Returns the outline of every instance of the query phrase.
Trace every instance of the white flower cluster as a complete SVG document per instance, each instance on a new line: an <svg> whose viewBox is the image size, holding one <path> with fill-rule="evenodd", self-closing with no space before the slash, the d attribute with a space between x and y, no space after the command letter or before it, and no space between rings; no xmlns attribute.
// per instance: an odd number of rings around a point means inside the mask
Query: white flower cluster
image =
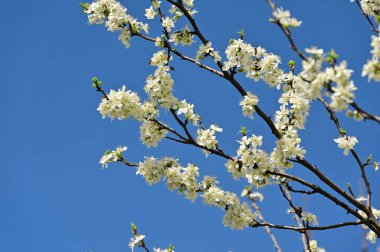
<svg viewBox="0 0 380 252"><path fill-rule="evenodd" d="M170 38L169 42L173 42L176 46L179 44L184 45L182 46L187 46L191 45L194 41L193 40L194 35L191 33L189 27L188 29L188 25L186 25L184 29L181 31L177 31L172 34Z"/></svg>
<svg viewBox="0 0 380 252"><path fill-rule="evenodd" d="M331 82L337 83L335 87L334 85L331 89L335 92L331 96L331 101L330 105L334 110L339 111L343 110L347 108L349 103L353 102L354 97L355 99L354 91L357 89L352 80L350 80L353 70L347 69L347 65L346 61L342 61L340 65L335 66L331 68L326 69L326 74Z"/></svg>
<svg viewBox="0 0 380 252"><path fill-rule="evenodd" d="M252 119L253 119L253 114L255 111L255 107L258 103L259 100L257 96L249 92L248 93L243 99L240 103L240 106L242 106L243 115L246 116L247 116Z"/></svg>
<svg viewBox="0 0 380 252"><path fill-rule="evenodd" d="M277 8L273 13L273 15L280 24L284 27L289 28L287 27L291 27L293 28L298 27L301 25L302 21L299 21L295 18L291 17L291 14L289 10L285 10L282 8Z"/></svg>
<svg viewBox="0 0 380 252"><path fill-rule="evenodd" d="M306 251L309 252L325 252L326 250L322 248L318 247L317 241L315 240L311 240L309 243L310 250Z"/></svg>
<svg viewBox="0 0 380 252"><path fill-rule="evenodd" d="M181 167L177 161L177 160L170 158L166 158L159 160L152 157L147 157L144 162L140 163L136 174L141 174L150 185L159 182L163 178L165 178L167 183L168 188L172 191L177 189L179 193L184 194L187 199L194 201L198 197L197 190L199 189L199 185L197 181L199 174L198 167L197 167L189 163L187 167Z"/></svg>
<svg viewBox="0 0 380 252"><path fill-rule="evenodd" d="M178 103L178 99L173 96L173 86L174 82L169 72L170 68L167 65L169 60L172 60L167 55L163 49L154 54L151 59L150 64L157 67L153 75L149 75L146 80L146 84L144 88L145 91L148 95L150 99L156 103L160 104L163 108L168 109L172 108L176 104Z"/></svg>
<svg viewBox="0 0 380 252"><path fill-rule="evenodd" d="M119 38L122 42L128 49L129 43L132 33L131 35L130 26L134 32L138 32L143 31L148 34L148 25L138 21L133 17L127 14L125 8L118 2L114 0L97 0L93 2L94 3L83 5L87 7L84 11L88 16L89 24L103 24L103 22L110 32L121 31Z"/></svg>
<svg viewBox="0 0 380 252"><path fill-rule="evenodd" d="M346 61L342 61L339 65L335 65L322 70L322 64L325 59L323 55L323 49L312 48L305 51L312 55L308 59L308 61L303 61L303 71L300 75L303 79L308 81L305 86L308 87L309 94L313 99L321 97L321 92L326 84L331 85L331 89L333 92L331 96L331 100L330 105L334 110L339 111L345 110L355 97L354 91L357 89L354 83L351 79L351 77L353 70L347 69L347 65Z"/></svg>
<svg viewBox="0 0 380 252"><path fill-rule="evenodd" d="M279 100L280 105L280 110L276 112L275 121L276 126L280 132L286 131L289 126L293 126L298 129L304 129L310 106L311 99L310 94L307 83L298 76L293 76L290 72L286 77L286 84L283 88L283 92Z"/></svg>
<svg viewBox="0 0 380 252"><path fill-rule="evenodd" d="M271 154L271 161L273 166L279 168L289 168L293 166L289 159L295 157L303 158L305 151L300 145L301 140L298 134L298 129L304 129L310 105L311 98L307 83L303 79L298 76L294 76L290 73L283 76L286 83L283 88L283 92L279 100L280 108L276 113L275 118L275 126L282 135L281 139L277 140L275 148Z"/></svg>
<svg viewBox="0 0 380 252"><path fill-rule="evenodd" d="M255 217L248 205L245 202L241 204L239 200L235 194L225 191L221 189L215 185L211 185L203 194L204 202L209 205L215 206L227 211L224 217L223 221L224 225L235 229L241 230L253 223L255 219Z"/></svg>
<svg viewBox="0 0 380 252"><path fill-rule="evenodd" d="M293 126L289 126L282 137L282 138L276 141L276 146L270 156L271 162L274 167L280 168L292 168L292 163L288 159L295 157L303 158L305 151L300 145L301 141L297 131Z"/></svg>
<svg viewBox="0 0 380 252"><path fill-rule="evenodd" d="M186 118L188 120L189 120L195 125L199 122L200 118L200 116L194 112L194 105L192 104L187 103L186 100L183 100L178 103L178 107L177 114L179 115L183 114Z"/></svg>
<svg viewBox="0 0 380 252"><path fill-rule="evenodd" d="M358 141L355 136L343 136L333 140L338 144L338 146L339 148L344 149L344 155L346 155L347 156L350 150L353 149L353 148Z"/></svg>
<svg viewBox="0 0 380 252"><path fill-rule="evenodd" d="M361 0L360 3L361 6L363 10L367 15L375 17L379 15L380 13L380 0Z"/></svg>
<svg viewBox="0 0 380 252"><path fill-rule="evenodd" d="M231 40L225 52L227 57L228 62L224 62L223 70L226 71L230 69L236 70L239 72L246 72L246 77L258 82L261 78L265 82L271 86L279 85L279 77L283 74L282 70L277 67L281 63L279 56L272 54L267 53L265 49L260 47L254 47L240 39L237 40Z"/></svg>
<svg viewBox="0 0 380 252"><path fill-rule="evenodd" d="M159 142L167 135L168 131L165 129L161 128L161 126L156 123L156 122L148 120L144 120L140 127L140 137L141 141L149 148L150 146L157 147Z"/></svg>
<svg viewBox="0 0 380 252"><path fill-rule="evenodd" d="M252 135L251 137L245 136L242 137L241 141L239 141L240 145L238 150L237 155L234 160L230 160L225 164L228 171L232 174L235 179L237 179L241 177L245 177L249 183L253 184L258 187L262 187L269 183L270 176L265 172L273 170L270 161L268 154L264 151L258 148L262 145L262 136L258 136Z"/></svg>
<svg viewBox="0 0 380 252"><path fill-rule="evenodd" d="M372 40L371 44L372 50L371 49L372 59L367 62L363 67L362 72L362 76L368 76L368 80L372 79L379 82L380 80L380 35L376 35L378 36L372 36Z"/></svg>
<svg viewBox="0 0 380 252"><path fill-rule="evenodd" d="M223 220L224 225L236 229L242 229L254 222L255 217L248 205L240 202L236 194L229 192L223 190L217 186L218 182L213 177L205 176L202 182L198 182L197 180L199 176L199 168L189 163L187 167L182 167L174 158L165 158L158 160L152 157L147 157L144 162L140 163L136 173L142 175L151 186L165 178L168 188L172 191L177 189L180 194L184 194L186 198L194 202L200 193L206 204L213 206L215 206L227 211Z"/></svg>
<svg viewBox="0 0 380 252"><path fill-rule="evenodd" d="M216 63L222 60L222 59L218 51L214 50L214 49L212 46L211 42L207 42L207 44L206 45L202 44L199 47L195 57L198 61L205 59L207 56L211 56Z"/></svg>
<svg viewBox="0 0 380 252"><path fill-rule="evenodd" d="M178 21L183 15L183 12L174 5L171 5L170 10L169 8L169 13L172 14L173 18L174 21ZM189 14L192 16L197 13L197 10L193 9L190 9L194 6L193 1L194 0L184 0L183 3L186 6L184 6Z"/></svg>
<svg viewBox="0 0 380 252"><path fill-rule="evenodd" d="M223 129L219 127L216 125L211 125L209 129L198 129L197 132L197 138L196 140L199 145L207 147L209 149L215 149L217 146L218 142L215 135L217 131L218 132L223 132ZM209 153L209 151L205 150L202 150L205 154L207 157Z"/></svg>
<svg viewBox="0 0 380 252"><path fill-rule="evenodd" d="M108 163L117 162L123 160L123 151L124 153L127 149L127 147L126 146L120 147L120 146L116 148L116 150L111 151L107 150L101 158L99 163L102 164L103 169L104 167L106 168L108 167Z"/></svg>
<svg viewBox="0 0 380 252"><path fill-rule="evenodd" d="M376 243L376 242L378 238L376 234L376 233L371 230L369 230L369 231L366 235L366 239L373 244ZM372 207L372 213L376 219L377 220L379 220L380 216L380 210L376 209L377 208ZM362 217L367 218L369 217L361 210L358 210L358 212ZM362 228L366 230L369 229L367 226L363 224L362 227Z"/></svg>
<svg viewBox="0 0 380 252"><path fill-rule="evenodd" d="M144 119L144 111L143 106L140 102L140 99L138 95L130 90L126 90L126 87L123 85L118 91L112 90L110 92L107 96L109 98L103 98L97 109L100 113L102 115L103 119L108 116L109 118L114 119L116 118L120 120L128 119L131 116L140 121ZM148 107L147 103L144 107ZM155 113L154 110L150 112Z"/></svg>

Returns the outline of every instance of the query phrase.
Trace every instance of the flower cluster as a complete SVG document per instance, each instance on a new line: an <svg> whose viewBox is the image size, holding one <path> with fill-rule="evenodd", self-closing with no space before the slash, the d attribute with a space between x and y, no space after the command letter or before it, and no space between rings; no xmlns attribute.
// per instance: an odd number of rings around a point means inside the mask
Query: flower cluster
<svg viewBox="0 0 380 252"><path fill-rule="evenodd" d="M207 56L211 56L216 63L222 60L222 59L218 51L214 50L214 49L212 46L211 42L207 42L207 44L201 44L199 47L195 57L198 60L202 60L206 58Z"/></svg>
<svg viewBox="0 0 380 252"><path fill-rule="evenodd" d="M293 28L298 27L301 25L302 21L298 21L296 18L292 17L290 11L286 10L285 10L282 8L277 8L273 13L273 15L278 22L284 27L288 28L289 27Z"/></svg>
<svg viewBox="0 0 380 252"><path fill-rule="evenodd" d="M351 77L353 70L347 68L347 61L342 61L338 66L335 63L323 70L322 69L322 65L325 60L328 61L332 59L336 60L337 56L334 51L330 51L330 57L326 58L324 57L322 49L312 48L305 51L312 55L308 59L308 61L303 61L303 70L300 75L303 80L307 80L306 87L308 87L309 94L313 99L321 97L321 92L324 87L331 88L332 93L330 105L334 110L339 111L345 110L355 97L354 91L357 89L354 83L351 79Z"/></svg>
<svg viewBox="0 0 380 252"><path fill-rule="evenodd" d="M288 168L292 166L292 163L288 159L295 157L303 158L305 151L300 145L301 141L298 133L298 129L303 129L305 126L306 120L310 106L311 98L307 83L299 76L295 76L291 73L284 75L284 77L286 83L283 88L283 92L279 100L280 108L276 113L275 118L275 126L282 135L281 139L277 140L275 148L271 154L271 161L273 166L279 168Z"/></svg>
<svg viewBox="0 0 380 252"><path fill-rule="evenodd" d="M380 80L380 35L376 35L378 36L372 36L372 40L371 44L372 50L371 49L372 59L367 62L363 67L362 72L362 76L368 76L368 80L372 79L379 82ZM380 7L380 3L379 1L379 5Z"/></svg>
<svg viewBox="0 0 380 252"><path fill-rule="evenodd" d="M199 187L197 180L199 174L198 167L197 167L189 163L187 167L181 167L177 161L177 160L170 158L166 158L159 160L152 157L147 157L144 162L140 163L136 174L141 174L150 185L159 182L162 178L166 178L167 186L171 191L176 190L180 193L186 195L184 196L194 202L197 197L197 191Z"/></svg>
<svg viewBox="0 0 380 252"><path fill-rule="evenodd" d="M237 151L237 155L234 160L230 160L225 164L228 171L232 174L235 179L237 179L241 177L245 177L249 183L253 184L258 187L263 186L269 183L270 176L265 172L273 170L270 161L268 154L264 151L258 148L262 145L262 136L257 136L253 135L250 137L244 135L239 143L240 145Z"/></svg>
<svg viewBox="0 0 380 252"><path fill-rule="evenodd" d="M189 120L195 125L199 122L200 118L200 116L194 112L194 105L192 104L187 103L186 100L183 100L178 103L178 107L177 114L179 115L183 114L186 118L188 120Z"/></svg>
<svg viewBox="0 0 380 252"><path fill-rule="evenodd" d="M380 13L380 1L378 0L361 0L360 3L361 6L363 10L367 15L375 17L379 15Z"/></svg>
<svg viewBox="0 0 380 252"><path fill-rule="evenodd" d="M281 168L288 168L292 167L292 163L288 159L295 157L303 158L305 151L300 145L301 141L297 131L293 126L289 126L282 137L282 138L276 141L276 146L272 152L270 156L271 162L274 167Z"/></svg>
<svg viewBox="0 0 380 252"><path fill-rule="evenodd" d="M151 59L150 64L157 67L153 75L149 75L146 80L146 84L144 88L145 91L153 102L160 104L163 108L168 109L172 108L176 104L178 103L178 99L173 96L173 86L174 82L169 72L170 68L167 65L171 58L162 50L154 54Z"/></svg>
<svg viewBox="0 0 380 252"><path fill-rule="evenodd" d="M209 205L215 206L227 211L224 217L223 221L224 225L233 228L231 229L236 229L241 230L253 223L255 219L255 217L251 210L245 202L241 204L239 200L235 194L225 191L221 189L215 185L210 186L204 193L202 197L204 198L204 202Z"/></svg>
<svg viewBox="0 0 380 252"><path fill-rule="evenodd" d="M257 96L252 94L248 92L248 93L243 99L240 103L240 104L242 107L243 114L244 116L248 116L249 118L253 119L253 114L255 111L255 107L258 103L259 100Z"/></svg>
<svg viewBox="0 0 380 252"><path fill-rule="evenodd" d="M224 63L223 70L226 71L231 69L232 71L245 72L246 77L258 82L261 78L265 82L271 86L279 85L279 77L284 73L278 67L281 62L279 56L272 54L267 53L265 49L260 47L254 47L240 39L236 40L231 40L230 43L225 51L228 61Z"/></svg>
<svg viewBox="0 0 380 252"><path fill-rule="evenodd" d="M350 150L353 149L353 148L358 141L355 136L343 136L333 140L338 144L338 146L339 148L344 149L344 155L346 155L347 156Z"/></svg>
<svg viewBox="0 0 380 252"><path fill-rule="evenodd" d="M176 45L180 44L184 46L188 46L192 44L194 42L193 39L194 35L190 32L190 30L187 25L186 25L184 29L181 31L177 31L172 34L170 39L169 42L173 42Z"/></svg>
<svg viewBox="0 0 380 252"><path fill-rule="evenodd" d="M121 32L120 33L119 39L128 49L129 45L129 41L132 35L132 31L137 32L143 31L148 34L148 25L138 21L133 17L127 14L125 8L118 2L114 0L97 0L90 4L83 4L84 12L88 15L88 19L90 24L102 24L104 23L108 30L112 32L117 31ZM130 27L132 30L131 32Z"/></svg>
<svg viewBox="0 0 380 252"><path fill-rule="evenodd" d="M131 116L138 120L143 120L144 116L144 111L143 106L140 102L140 99L138 95L130 90L126 90L126 87L123 85L118 91L112 90L110 92L107 96L103 98L97 109L100 113L102 115L103 119L107 116L112 119L116 118L120 120L128 119ZM150 111L154 113L156 112Z"/></svg>
<svg viewBox="0 0 380 252"><path fill-rule="evenodd" d="M376 234L376 233L371 230L369 230L369 231L366 235L366 239L370 242L374 244L377 240L378 238ZM376 220L379 220L380 216L380 210L373 207L372 206L371 211ZM358 211L358 212L362 217L367 218L368 218L367 214L365 213L361 210ZM366 230L369 229L366 225L365 226L363 223L362 228Z"/></svg>
<svg viewBox="0 0 380 252"><path fill-rule="evenodd" d="M334 110L339 111L346 109L349 103L352 103L354 98L355 98L354 91L357 89L352 80L350 80L353 70L347 69L347 65L345 61L342 61L340 65L335 66L331 68L326 69L326 74L331 81L337 84L331 88L335 92L331 96L331 101L330 105Z"/></svg>
<svg viewBox="0 0 380 252"><path fill-rule="evenodd" d="M165 179L168 187L170 191L177 190L180 194L184 194L186 198L194 202L200 193L205 203L211 206L215 206L227 211L223 220L224 225L232 228L241 230L253 223L255 219L255 217L248 205L240 202L236 194L223 190L217 186L218 182L213 177L205 176L202 182L198 182L199 170L195 165L190 164L186 167L182 167L175 159L169 158L165 158L158 160L152 157L147 157L144 162L140 162L136 173L142 175L148 183L151 185Z"/></svg>
<svg viewBox="0 0 380 252"><path fill-rule="evenodd" d="M209 149L215 149L217 146L218 142L215 135L217 131L218 132L223 132L223 129L215 125L211 125L209 129L198 129L197 134L197 138L196 140L199 145L206 147ZM209 151L205 150L201 150L206 154L207 157L209 153Z"/></svg>
<svg viewBox="0 0 380 252"><path fill-rule="evenodd" d="M154 121L146 120L141 124L140 129L140 138L141 140L148 148L152 146L157 147L159 142L167 135L168 131Z"/></svg>
<svg viewBox="0 0 380 252"><path fill-rule="evenodd" d="M99 163L102 164L103 169L104 167L106 168L108 167L108 163L117 162L123 160L123 151L124 153L127 149L126 145L122 147L117 147L116 150L110 151L111 150L107 150L101 158Z"/></svg>

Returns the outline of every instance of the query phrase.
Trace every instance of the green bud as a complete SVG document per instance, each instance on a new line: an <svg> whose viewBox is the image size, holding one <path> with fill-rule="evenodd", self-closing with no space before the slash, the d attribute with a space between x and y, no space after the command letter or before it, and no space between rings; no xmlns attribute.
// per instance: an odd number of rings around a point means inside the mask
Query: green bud
<svg viewBox="0 0 380 252"><path fill-rule="evenodd" d="M380 15L376 16L376 20L379 24L380 22Z"/></svg>
<svg viewBox="0 0 380 252"><path fill-rule="evenodd" d="M169 252L173 252L175 247L170 243L168 249Z"/></svg>
<svg viewBox="0 0 380 252"><path fill-rule="evenodd" d="M291 71L294 71L295 64L294 60L290 60L288 63L288 65Z"/></svg>
<svg viewBox="0 0 380 252"><path fill-rule="evenodd" d="M80 2L80 6L82 7L82 11L84 12L88 9L89 5L89 3L84 3Z"/></svg>
<svg viewBox="0 0 380 252"><path fill-rule="evenodd" d="M367 158L366 161L367 164L370 163L371 160L373 156L371 153Z"/></svg>
<svg viewBox="0 0 380 252"><path fill-rule="evenodd" d="M229 44L231 44L235 42L235 40L233 38L229 40Z"/></svg>
<svg viewBox="0 0 380 252"><path fill-rule="evenodd" d="M242 126L239 132L240 133L244 136L247 134L247 130L245 126Z"/></svg>
<svg viewBox="0 0 380 252"><path fill-rule="evenodd" d="M100 88L102 86L102 82L97 79L99 78L96 77L94 77L92 78L93 84L92 86L95 88Z"/></svg>
<svg viewBox="0 0 380 252"><path fill-rule="evenodd" d="M133 223L131 223L131 228L132 232L136 231L137 230L137 226Z"/></svg>
<svg viewBox="0 0 380 252"><path fill-rule="evenodd" d="M346 132L343 128L339 128L339 130L340 134L345 135L346 133Z"/></svg>
<svg viewBox="0 0 380 252"><path fill-rule="evenodd" d="M106 150L104 153L104 155L107 155L111 153L111 151L110 150Z"/></svg>
<svg viewBox="0 0 380 252"><path fill-rule="evenodd" d="M332 50L329 52L331 58L332 56L332 59L336 60L337 59L339 55L336 53L334 49L330 49Z"/></svg>
<svg viewBox="0 0 380 252"><path fill-rule="evenodd" d="M241 39L243 39L244 35L244 29L242 29L237 33L239 34Z"/></svg>

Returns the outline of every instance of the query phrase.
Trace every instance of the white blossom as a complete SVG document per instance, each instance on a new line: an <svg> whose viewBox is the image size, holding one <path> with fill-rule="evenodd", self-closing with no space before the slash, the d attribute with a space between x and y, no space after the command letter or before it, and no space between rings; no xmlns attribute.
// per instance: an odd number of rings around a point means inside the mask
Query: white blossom
<svg viewBox="0 0 380 252"><path fill-rule="evenodd" d="M178 107L177 114L180 115L182 114L195 125L197 124L200 119L199 115L194 112L194 105L192 104L187 103L186 100L183 100L178 103Z"/></svg>
<svg viewBox="0 0 380 252"><path fill-rule="evenodd" d="M360 3L361 6L363 10L367 15L375 17L380 14L380 1L378 0L361 0Z"/></svg>
<svg viewBox="0 0 380 252"><path fill-rule="evenodd" d="M223 224L233 229L241 230L253 223L255 219L254 215L249 207L247 203L244 202L243 204L237 204L229 206L227 212L224 217L223 220Z"/></svg>
<svg viewBox="0 0 380 252"><path fill-rule="evenodd" d="M173 96L173 86L174 82L169 72L170 68L166 66L168 62L171 58L168 59L168 55L162 50L153 55L150 61L151 65L158 67L153 75L149 75L146 80L146 84L144 88L145 91L148 95L151 100L157 103L167 110L178 104L178 99Z"/></svg>
<svg viewBox="0 0 380 252"><path fill-rule="evenodd" d="M198 129L197 133L198 135L196 140L199 145L207 147L209 149L215 149L218 143L218 142L215 135L216 132L221 132L224 130L215 125L211 125L210 128L211 129ZM206 154L207 157L209 153L209 151L205 150L201 150Z"/></svg>
<svg viewBox="0 0 380 252"><path fill-rule="evenodd" d="M370 230L366 235L366 237L365 237L369 242L373 244L376 243L377 239L378 239L376 233L374 231Z"/></svg>
<svg viewBox="0 0 380 252"><path fill-rule="evenodd" d="M267 53L265 49L261 47L254 47L240 39L236 40L231 40L225 52L228 60L224 63L223 70L226 71L232 69L237 71L246 73L246 77L251 79L255 81L259 81L261 79L272 87L280 84L281 78L284 72L280 69L278 67L280 63L280 58L276 55Z"/></svg>
<svg viewBox="0 0 380 252"><path fill-rule="evenodd" d="M108 167L108 163L115 162L117 162L123 160L123 151L124 153L127 149L126 145L122 147L120 146L116 148L116 150L111 151L107 150L101 158L99 163L102 164L103 169Z"/></svg>
<svg viewBox="0 0 380 252"><path fill-rule="evenodd" d="M155 17L158 13L159 12L156 12L153 6L150 6L150 8L145 9L145 15L147 19L154 19Z"/></svg>
<svg viewBox="0 0 380 252"><path fill-rule="evenodd" d="M144 115L144 111L140 102L140 99L138 95L130 90L126 90L126 87L123 85L118 91L112 90L110 92L107 96L109 98L103 98L97 109L104 118L108 116L112 119L116 118L120 120L128 119L131 116L138 120L143 120Z"/></svg>
<svg viewBox="0 0 380 252"><path fill-rule="evenodd" d="M311 240L309 243L310 250L306 251L309 252L325 252L326 250L322 248L318 247L317 241L315 240Z"/></svg>
<svg viewBox="0 0 380 252"><path fill-rule="evenodd" d="M200 45L197 52L195 57L197 60L201 60L205 59L208 55L210 55L216 63L220 61L221 61L221 57L218 51L215 51L213 47L212 46L211 42L207 42L207 44L200 44Z"/></svg>
<svg viewBox="0 0 380 252"><path fill-rule="evenodd" d="M157 147L159 142L167 135L168 131L160 126L156 122L148 120L144 120L140 127L140 138L141 140L148 148L154 146L152 147Z"/></svg>
<svg viewBox="0 0 380 252"><path fill-rule="evenodd" d="M171 29L174 28L174 21L169 17L165 17L162 21L162 26L168 31L166 32L171 32Z"/></svg>
<svg viewBox="0 0 380 252"><path fill-rule="evenodd" d="M291 17L291 15L290 11L286 10L285 10L282 8L277 8L273 13L273 15L282 26L286 27L290 27L294 28L300 26L302 22L303 21L299 21L295 18Z"/></svg>
<svg viewBox="0 0 380 252"><path fill-rule="evenodd" d="M189 27L188 29L188 25L186 25L184 29L181 31L177 31L172 34L170 39L169 42L173 42L176 45L180 44L184 46L186 46L190 45L194 42L193 39L194 35L191 33Z"/></svg>
<svg viewBox="0 0 380 252"><path fill-rule="evenodd" d="M346 155L347 156L350 150L353 149L353 148L358 141L355 136L343 136L333 140L338 144L338 146L339 148L344 149L344 155Z"/></svg>
<svg viewBox="0 0 380 252"><path fill-rule="evenodd" d="M303 220L310 223L314 225L318 225L319 224L318 221L317 216L309 212L303 212L302 215L302 220Z"/></svg>
<svg viewBox="0 0 380 252"><path fill-rule="evenodd" d="M133 31L138 32L143 31L148 34L148 25L144 23L136 21L137 19L127 14L127 9L121 5L118 1L112 0L97 0L90 4L86 7L85 12L88 16L88 20L90 24L104 24L110 32L120 31L119 39L127 48L130 46L129 41L131 37L131 31L128 29L131 27Z"/></svg>
<svg viewBox="0 0 380 252"><path fill-rule="evenodd" d="M141 244L141 243L145 237L145 235L135 235L135 237L134 238L130 238L130 241L128 245L132 250L133 251L134 251L134 247L135 247Z"/></svg>
<svg viewBox="0 0 380 252"><path fill-rule="evenodd" d="M253 119L253 114L255 111L255 107L258 103L259 100L257 96L252 94L248 92L247 95L245 95L243 99L240 103L240 104L242 107L243 114L244 116L248 116L249 118Z"/></svg>

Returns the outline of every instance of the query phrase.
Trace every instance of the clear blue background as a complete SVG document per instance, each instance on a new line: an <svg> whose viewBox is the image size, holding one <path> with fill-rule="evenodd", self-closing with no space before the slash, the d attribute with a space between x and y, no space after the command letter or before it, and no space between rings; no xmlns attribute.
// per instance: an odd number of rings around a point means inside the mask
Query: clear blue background
<svg viewBox="0 0 380 252"><path fill-rule="evenodd" d="M211 156L206 159L199 150L165 141L156 149L147 149L139 142L138 125L135 121L116 121L102 120L96 109L101 97L91 88L91 77L98 76L104 83L105 89L115 89L124 84L144 97L143 87L146 76L155 70L147 64L155 49L150 43L134 38L128 51L117 39L117 35L109 33L102 27L89 25L76 0L0 1L0 112L2 116L0 126L0 252L38 251L73 252L82 251L108 252L129 251L130 222L135 222L142 233L147 235L148 246L165 247L172 241L178 251L272 251L270 239L262 229L231 230L222 226L223 211L205 205L199 200L194 205L175 192L169 192L163 182L150 188L132 169L116 164L103 171L98 163L102 153L119 145L128 145L127 157L131 161L139 161L149 155L178 157L182 163L193 162L200 167L202 175L216 175L225 189L239 193L246 182L234 183L224 167L224 160ZM361 67L370 56L370 28L356 6L348 1L315 0L303 1L278 1L278 5L290 9L293 15L304 22L293 34L300 48L316 45L327 50L334 48L355 72L353 78L358 86L357 99L368 111L380 113L380 85L361 78ZM226 130L218 138L226 151L233 154L236 148L239 128L245 124L253 133L264 135L264 148L269 151L273 146L274 137L258 116L252 121L242 117L238 103L241 98L229 83L188 63L175 60L175 95L195 104L206 125L216 123ZM288 47L288 43L278 27L268 22L270 10L265 1L198 1L195 6L199 11L196 18L206 37L222 52L230 39L238 36L237 31L244 27L247 41L280 55L285 63L290 59L296 59L298 70L300 66L298 58ZM302 132L307 158L342 186L350 182L356 192L360 190L358 169L352 157L344 157L332 139L337 137L336 129L319 103L314 101L306 130ZM363 233L360 228L345 228L335 231L313 232L311 236L329 251L360 251ZM372 122L355 123L338 114L347 133L358 136L357 150L363 159L371 153L379 161L379 126ZM322 225L350 219L344 211L318 196L295 198L296 202L306 204L305 208L317 214ZM285 213L288 207L275 185L264 189L265 201L260 205L268 221L286 224L292 223L292 218ZM261 107L270 115L276 110L279 93L263 84L241 79L245 88L259 95ZM299 233L274 231L284 251L302 251ZM135 0L122 1L131 14L143 20L144 8L148 7L148 1ZM379 174L370 169L368 173L373 185L374 205L380 207ZM315 180L304 168L296 167L291 172ZM196 49L195 45L189 53L193 57ZM371 251L375 251L377 246L371 246ZM157 36L157 30L150 35Z"/></svg>

